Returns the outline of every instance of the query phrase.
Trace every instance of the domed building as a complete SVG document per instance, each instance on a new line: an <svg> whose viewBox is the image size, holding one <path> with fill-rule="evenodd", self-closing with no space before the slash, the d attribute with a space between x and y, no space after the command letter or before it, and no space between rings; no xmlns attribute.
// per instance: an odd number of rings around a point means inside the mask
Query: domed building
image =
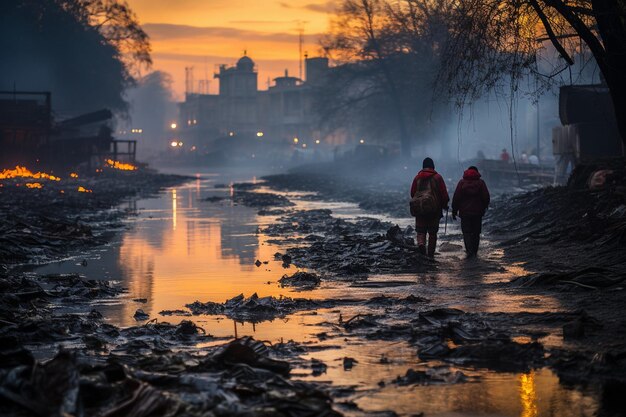
<svg viewBox="0 0 626 417"><path fill-rule="evenodd" d="M319 83L328 67L328 58L309 58L305 59L307 81L291 76L286 71L284 76L275 78L272 86L268 85L268 90L258 91L258 75L255 62L245 53L233 66L221 65L213 77L219 80L219 94L186 92L185 101L179 104L179 133L184 143L199 149L207 149L211 143L216 143L227 138L253 139L258 143L268 143L281 144L282 148L289 149L285 144L292 146L295 138L303 138L302 144L306 144L305 140L313 141L320 136L315 133L318 129L314 124L312 110L312 85Z"/></svg>

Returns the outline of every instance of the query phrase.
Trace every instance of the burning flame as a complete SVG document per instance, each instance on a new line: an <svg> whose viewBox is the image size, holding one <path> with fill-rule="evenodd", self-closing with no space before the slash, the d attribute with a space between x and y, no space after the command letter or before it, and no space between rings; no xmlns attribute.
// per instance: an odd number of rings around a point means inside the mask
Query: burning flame
<svg viewBox="0 0 626 417"><path fill-rule="evenodd" d="M137 167L131 164L125 163L124 163L110 159L106 159L105 161L107 165L108 166L115 169L131 171L137 169Z"/></svg>
<svg viewBox="0 0 626 417"><path fill-rule="evenodd" d="M39 189L43 188L42 184L37 182L33 182L35 183L27 183L24 185L28 188L34 188Z"/></svg>
<svg viewBox="0 0 626 417"><path fill-rule="evenodd" d="M93 191L91 189L87 189L82 186L79 186L77 190L78 190L78 192L88 193L92 193Z"/></svg>
<svg viewBox="0 0 626 417"><path fill-rule="evenodd" d="M73 172L71 174L70 172L70 177L73 178L78 178L78 174Z"/></svg>
<svg viewBox="0 0 626 417"><path fill-rule="evenodd" d="M34 173L25 167L21 166L16 166L15 169L4 169L0 174L0 179L9 179L19 177L41 179L46 179L54 181L60 181L60 178L46 173L38 172Z"/></svg>

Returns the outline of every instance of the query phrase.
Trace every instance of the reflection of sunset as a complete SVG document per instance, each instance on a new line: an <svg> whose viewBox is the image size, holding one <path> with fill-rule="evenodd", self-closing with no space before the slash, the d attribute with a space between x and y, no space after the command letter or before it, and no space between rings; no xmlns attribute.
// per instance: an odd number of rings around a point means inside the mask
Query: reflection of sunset
<svg viewBox="0 0 626 417"><path fill-rule="evenodd" d="M195 181L184 188L172 189L160 201L168 205L145 210L146 218L124 236L120 250L119 266L126 277L124 284L129 290L129 299L144 298L149 300L142 308L154 318L161 310L184 309L185 304L198 300L204 302L209 301L222 302L241 293L247 296L257 292L259 296L293 295L289 290L278 286L277 281L285 272L292 273L296 270L285 271L272 257L277 248L265 243L268 237L255 234L257 221L256 211L244 207L198 202L196 198L199 184ZM132 303L114 320L130 325L134 311L138 306ZM253 264L256 259L273 262L257 267ZM169 321L175 321L180 318L173 318ZM189 199L182 197L189 194Z"/></svg>
<svg viewBox="0 0 626 417"><path fill-rule="evenodd" d="M532 371L528 373L519 375L520 387L520 398L522 406L522 410L521 417L538 417L537 398L535 384L534 372Z"/></svg>

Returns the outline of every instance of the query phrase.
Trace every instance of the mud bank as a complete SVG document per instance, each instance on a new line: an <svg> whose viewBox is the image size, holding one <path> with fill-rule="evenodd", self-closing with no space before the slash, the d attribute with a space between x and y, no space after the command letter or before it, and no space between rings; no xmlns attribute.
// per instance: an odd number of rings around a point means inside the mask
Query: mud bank
<svg viewBox="0 0 626 417"><path fill-rule="evenodd" d="M594 191L578 186L549 188L515 195L502 195L495 199L486 219L485 233L493 245L502 251L502 264L510 263L524 268L525 272L508 281L486 286L483 290L489 293L515 293L521 295L551 296L559 300L559 312L522 319L530 326L539 329L540 336L531 332L511 332L521 317L503 312L494 317L485 314L479 318L470 311L453 312L453 325L440 322L434 335L419 326L424 320L410 318L421 310L408 311L406 316L396 318L405 324L395 326L392 332L376 315L359 318L365 328L372 330L362 335L368 339L398 337L416 344L420 359L450 361L497 369L501 366L550 366L566 381L581 384L594 380L623 383L626 379L626 292L624 286L626 263L626 204L623 179ZM438 262L431 263L411 251L413 232L410 228L403 230L372 221L346 222L333 218L331 213L312 210L287 213L265 231L295 245L285 252L290 260L297 265L327 272L326 279L352 279L357 286L360 277L378 273L397 274L409 271L420 273L443 269L441 253L459 249L460 237L444 237L439 247ZM297 173L267 177L261 186L284 190L300 190L317 193L317 197L355 202L368 210L396 215L406 212L406 197L401 190L389 189L373 180L336 178ZM483 274L489 274L500 268L486 258L482 263ZM563 340L558 346L544 347L542 343L555 336ZM392 286L392 281L364 284L384 288ZM516 337L535 342L518 344ZM455 328L462 332L465 336L454 336ZM499 365L498 358L509 358ZM450 348L450 341L460 346ZM490 329L482 334L480 328ZM452 262L464 262L458 258Z"/></svg>
<svg viewBox="0 0 626 417"><path fill-rule="evenodd" d="M148 169L125 171L104 168L95 173L84 174L80 173L58 180L39 180L31 178L17 178L0 180L0 216L4 220L0 226L0 265L8 266L14 264L48 262L75 251L106 242L112 231L121 226L119 221L123 216L133 214L135 209L130 198L146 197L157 193L166 187L188 181L188 177L160 174ZM121 206L125 201L130 203L125 207Z"/></svg>
<svg viewBox="0 0 626 417"><path fill-rule="evenodd" d="M185 320L175 325L147 319L140 307L135 314L138 325L123 328L109 324L98 310L99 305L114 302L127 291L116 282L86 279L76 275L40 275L14 269L18 265L49 262L60 257L77 254L107 242L112 235L123 228L122 218L135 214L135 198L150 196L169 186L185 182L190 178L141 170L130 172L105 172L93 177L77 176L65 181L45 182L41 188L24 187L25 181L19 178L3 181L1 210L5 220L1 244L0 301L0 414L10 416L91 415L114 416L240 415L327 416L340 415L332 409L330 396L315 384L290 380L291 363L276 357L286 357L280 346L271 346L248 337L235 340L214 337L191 321ZM281 303L281 315L294 309L286 307ZM267 313L262 299L257 303ZM145 300L134 300L139 307ZM257 318L259 311L248 314ZM245 202L247 197L238 195Z"/></svg>
<svg viewBox="0 0 626 417"><path fill-rule="evenodd" d="M303 416L344 414L385 416L435 414L452 410L481 414L521 415L507 405L493 408L486 393L484 409L473 401L497 374L507 378L517 396L517 374L526 394L532 377L550 368L566 392L548 411L555 416L619 415L624 409L623 397L626 351L621 333L610 334L621 324L623 294L618 285L589 292L576 285L559 288L513 285L512 278L530 276L508 253L505 239L496 239L478 260L464 261L457 231L442 239L435 263L416 254L412 245L413 229L370 217L342 219L327 209L306 210L306 202L319 203L320 195L300 195L297 201L265 183L241 185L200 201L205 205L248 206L247 210L269 219L256 232L270 248L261 259L250 258L249 265L257 271L277 265L276 285L299 289L297 297L244 295L223 297L219 302L193 298L149 321L140 310L134 314L138 324L125 328L110 325L97 310L97 301L115 299L123 289L113 283L96 283L73 276L50 275L35 277L6 273L1 276L0 295L6 308L0 317L0 334L5 367L0 370L1 413L9 415L46 415L63 412L78 415L272 415ZM261 343L250 338L213 337L207 317L222 316L250 324L280 320L302 320L303 316L320 318L314 323L316 341ZM402 359L386 354L368 358L356 354L384 344L407 353ZM463 392L473 393L454 406L431 407L431 399ZM370 205L390 196L388 188L375 183L366 188ZM367 374L367 383L332 382L339 369L345 374ZM373 211L382 212L390 204L406 211L406 196L398 190L398 201L386 200ZM313 292L330 285L337 288L332 298L309 298ZM605 315L578 306L580 300L596 303ZM280 266L308 267L311 271L285 274ZM298 190L299 180L289 186L289 176L285 176L281 188ZM612 311L602 307L602 300L613 297ZM179 314L183 319L176 325L159 321L172 319ZM66 305L82 307L82 312L64 312ZM503 215L501 220L490 218L490 227L511 218ZM132 311L141 309L146 300L138 300ZM327 200L342 200L340 193L331 198L329 189ZM418 402L412 395L427 392ZM301 331L312 324L305 320ZM344 193L355 188L346 184ZM529 401L525 410L537 405Z"/></svg>

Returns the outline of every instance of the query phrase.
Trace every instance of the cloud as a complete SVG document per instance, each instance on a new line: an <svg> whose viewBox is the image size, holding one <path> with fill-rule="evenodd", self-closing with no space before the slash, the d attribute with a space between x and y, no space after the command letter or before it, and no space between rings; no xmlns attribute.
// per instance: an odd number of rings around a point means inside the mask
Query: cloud
<svg viewBox="0 0 626 417"><path fill-rule="evenodd" d="M338 2L333 0L329 0L324 3L311 3L306 5L301 8L303 8L310 11L322 13L330 13L335 12L338 6Z"/></svg>
<svg viewBox="0 0 626 417"><path fill-rule="evenodd" d="M152 40L157 41L178 39L201 38L211 38L244 39L259 41L286 43L295 43L298 39L297 33L275 32L265 32L224 27L202 27L172 24L154 23L150 23L142 26ZM304 36L305 42L316 43L322 34L308 34Z"/></svg>
<svg viewBox="0 0 626 417"><path fill-rule="evenodd" d="M337 9L339 2L338 0L327 0L326 2L320 3L309 3L303 6L299 6L295 7L289 3L283 2L278 2L279 5L284 8L291 9L298 8L303 9L314 12L323 13L332 13Z"/></svg>

